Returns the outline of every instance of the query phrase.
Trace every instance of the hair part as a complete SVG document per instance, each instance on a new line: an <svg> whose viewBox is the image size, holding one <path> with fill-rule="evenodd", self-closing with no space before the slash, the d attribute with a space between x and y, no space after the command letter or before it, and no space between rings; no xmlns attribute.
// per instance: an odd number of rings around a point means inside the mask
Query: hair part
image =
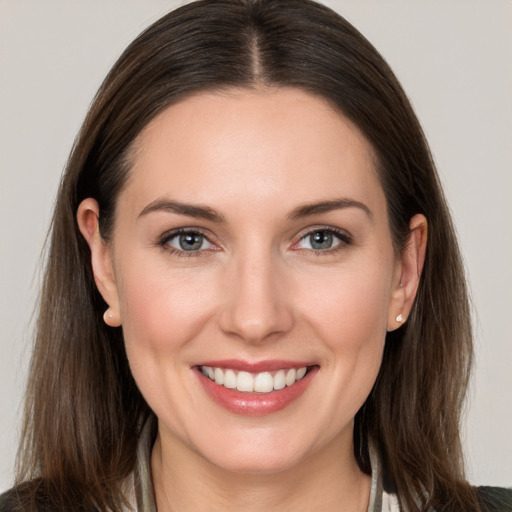
<svg viewBox="0 0 512 512"><path fill-rule="evenodd" d="M325 99L359 128L375 151L378 175L387 199L391 232L397 253L403 250L409 233L409 221L417 212L426 216L430 228L427 255L417 297L407 323L387 336L382 366L372 392L355 419L355 455L362 470L369 472L368 443L373 443L383 456L388 476L394 484L402 508L419 511L429 507L479 510L477 498L464 477L459 422L472 359L472 336L464 272L450 216L423 132L395 75L370 43L348 22L328 8L309 0L199 0L171 12L144 31L123 53L106 78L96 96L72 150L58 194L53 220L26 400L25 421L19 459L19 490L25 504L41 494L54 511L90 506L102 510L118 510L125 503L121 485L134 467L136 446L142 423L152 413L133 380L125 353L121 328L111 329L101 321L105 304L96 288L91 270L89 248L79 232L75 217L79 203L90 196L99 203L101 235L108 241L114 226L116 202L128 179L134 143L142 129L167 107L194 93L230 88L295 87ZM20 483L36 478L39 485L26 487Z"/></svg>

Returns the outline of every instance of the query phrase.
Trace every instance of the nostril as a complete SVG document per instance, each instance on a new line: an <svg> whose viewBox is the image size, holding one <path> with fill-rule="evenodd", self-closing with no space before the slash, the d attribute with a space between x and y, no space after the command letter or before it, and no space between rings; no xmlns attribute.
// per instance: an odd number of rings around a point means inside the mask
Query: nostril
<svg viewBox="0 0 512 512"><path fill-rule="evenodd" d="M265 305L258 308L252 307L248 307L247 304L237 304L222 315L220 322L220 327L225 333L236 336L249 343L258 343L266 341L289 331L292 325L291 316L286 311Z"/></svg>

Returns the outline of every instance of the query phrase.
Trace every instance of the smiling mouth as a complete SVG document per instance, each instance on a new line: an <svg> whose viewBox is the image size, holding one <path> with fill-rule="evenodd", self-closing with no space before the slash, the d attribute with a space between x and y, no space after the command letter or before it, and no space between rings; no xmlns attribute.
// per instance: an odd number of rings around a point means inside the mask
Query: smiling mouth
<svg viewBox="0 0 512 512"><path fill-rule="evenodd" d="M299 368L285 368L274 371L268 371L253 373L231 369L202 365L199 369L203 375L220 386L242 392L253 393L269 393L289 387L304 378L311 368L307 366Z"/></svg>

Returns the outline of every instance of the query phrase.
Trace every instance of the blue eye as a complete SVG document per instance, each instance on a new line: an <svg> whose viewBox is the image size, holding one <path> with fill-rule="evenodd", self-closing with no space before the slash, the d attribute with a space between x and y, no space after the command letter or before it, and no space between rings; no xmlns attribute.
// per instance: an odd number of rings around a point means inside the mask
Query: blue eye
<svg viewBox="0 0 512 512"><path fill-rule="evenodd" d="M308 233L302 237L297 245L298 249L309 249L317 251L326 251L335 248L343 243L348 243L348 240L344 237L329 229L318 229Z"/></svg>
<svg viewBox="0 0 512 512"><path fill-rule="evenodd" d="M164 243L169 246L180 251L191 252L199 251L211 248L212 244L207 239L204 235L198 232L190 231L180 231L167 238Z"/></svg>

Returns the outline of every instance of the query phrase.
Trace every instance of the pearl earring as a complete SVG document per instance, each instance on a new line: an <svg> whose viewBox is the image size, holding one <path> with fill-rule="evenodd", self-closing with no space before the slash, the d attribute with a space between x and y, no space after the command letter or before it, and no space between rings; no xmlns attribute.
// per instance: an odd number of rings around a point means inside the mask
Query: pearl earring
<svg viewBox="0 0 512 512"><path fill-rule="evenodd" d="M403 316L404 315L400 314L396 317L396 321L399 323L402 323L404 320Z"/></svg>
<svg viewBox="0 0 512 512"><path fill-rule="evenodd" d="M104 322L108 325L109 325L109 321L111 322L113 317L113 313L110 307L105 311L105 312L103 316Z"/></svg>

